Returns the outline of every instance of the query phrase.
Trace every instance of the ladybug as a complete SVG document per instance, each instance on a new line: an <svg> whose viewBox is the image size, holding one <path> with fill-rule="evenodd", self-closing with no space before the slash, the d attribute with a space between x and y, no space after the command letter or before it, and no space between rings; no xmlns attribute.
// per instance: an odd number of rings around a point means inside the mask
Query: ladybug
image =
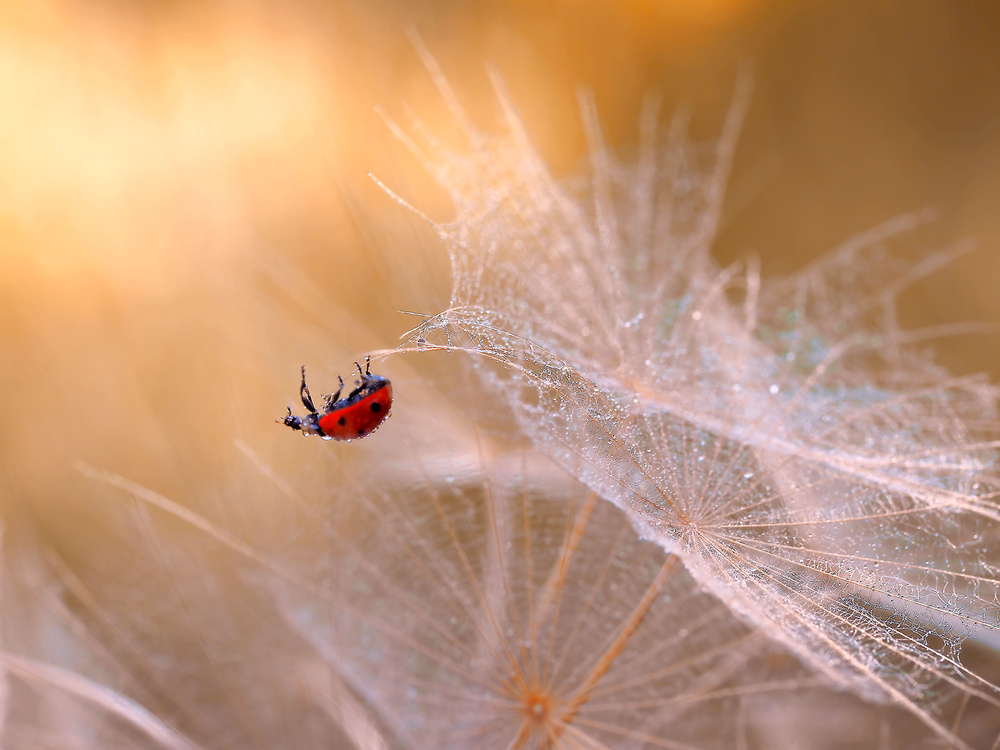
<svg viewBox="0 0 1000 750"><path fill-rule="evenodd" d="M362 438L374 432L390 414L392 402L392 387L388 378L370 374L370 357L367 357L364 373L356 361L360 378L355 389L345 398L339 399L344 386L343 378L339 378L339 387L335 394L323 396L324 412L319 412L315 407L305 379L305 366L303 366L300 393L303 404L309 413L305 417L294 416L289 406L287 415L279 422L306 435L317 435L326 440L332 439L349 441Z"/></svg>

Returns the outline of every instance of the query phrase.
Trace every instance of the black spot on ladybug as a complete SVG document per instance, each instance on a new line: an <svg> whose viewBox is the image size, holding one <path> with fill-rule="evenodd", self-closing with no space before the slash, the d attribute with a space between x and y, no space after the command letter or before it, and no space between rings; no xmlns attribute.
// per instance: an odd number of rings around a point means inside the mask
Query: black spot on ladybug
<svg viewBox="0 0 1000 750"><path fill-rule="evenodd" d="M376 402L372 403L370 408L372 412L376 413L380 412L382 407L380 403Z"/></svg>
<svg viewBox="0 0 1000 750"><path fill-rule="evenodd" d="M364 435L365 434L365 430L362 429L358 431L358 436L360 437Z"/></svg>
<svg viewBox="0 0 1000 750"><path fill-rule="evenodd" d="M344 417L340 417L338 421L338 423L340 426L344 426L346 423L346 421Z"/></svg>

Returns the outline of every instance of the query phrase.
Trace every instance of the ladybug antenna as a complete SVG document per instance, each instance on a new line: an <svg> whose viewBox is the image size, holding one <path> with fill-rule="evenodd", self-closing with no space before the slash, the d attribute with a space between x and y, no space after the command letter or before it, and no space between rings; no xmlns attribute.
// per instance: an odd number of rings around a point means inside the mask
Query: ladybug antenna
<svg viewBox="0 0 1000 750"><path fill-rule="evenodd" d="M300 389L300 395L304 406L310 413L314 414L318 413L315 407L305 379L305 366L303 365L301 370L302 374L302 379Z"/></svg>
<svg viewBox="0 0 1000 750"><path fill-rule="evenodd" d="M370 375L370 355L366 357L366 362L365 373L366 375Z"/></svg>

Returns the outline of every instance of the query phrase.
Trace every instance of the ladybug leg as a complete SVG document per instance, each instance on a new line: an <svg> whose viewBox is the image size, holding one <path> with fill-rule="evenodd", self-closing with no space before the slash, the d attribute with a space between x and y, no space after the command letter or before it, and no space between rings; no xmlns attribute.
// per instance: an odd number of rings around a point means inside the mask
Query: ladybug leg
<svg viewBox="0 0 1000 750"><path fill-rule="evenodd" d="M355 364L357 369L361 384L364 385L371 376L370 371L370 356L366 356L366 364L363 372L361 366L356 360Z"/></svg>
<svg viewBox="0 0 1000 750"><path fill-rule="evenodd" d="M364 372L359 363L355 361L355 363L360 379L357 383L357 387L349 394L348 399L353 398L359 394L366 386L370 377L370 356L366 358L366 367Z"/></svg>
<svg viewBox="0 0 1000 750"><path fill-rule="evenodd" d="M344 382L342 377L338 376L339 384L338 390L335 393L324 396L325 406L326 411L330 411L334 403L339 400L342 391L344 387Z"/></svg>
<svg viewBox="0 0 1000 750"><path fill-rule="evenodd" d="M357 387L351 392L347 398L352 399L362 391L365 386L366 378L359 363L355 362L356 367L358 371L360 380L356 381Z"/></svg>
<svg viewBox="0 0 1000 750"><path fill-rule="evenodd" d="M302 369L302 379L300 389L300 395L304 406L310 413L314 414L318 413L315 407L305 379L305 367L303 364Z"/></svg>

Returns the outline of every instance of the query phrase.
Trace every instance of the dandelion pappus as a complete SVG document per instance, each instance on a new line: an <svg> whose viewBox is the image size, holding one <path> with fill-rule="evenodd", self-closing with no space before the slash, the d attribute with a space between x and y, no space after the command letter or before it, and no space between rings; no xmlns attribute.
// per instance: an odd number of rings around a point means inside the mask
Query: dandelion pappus
<svg viewBox="0 0 1000 750"><path fill-rule="evenodd" d="M289 406L287 416L278 421L291 428L300 431L305 435L317 435L326 440L334 439L348 441L365 437L375 431L390 414L392 402L392 387L388 378L370 374L370 357L367 357L364 373L359 363L355 362L359 375L356 388L345 398L339 399L344 386L343 378L339 378L339 389L333 394L323 396L324 412L317 411L305 381L305 366L302 367L302 379L300 389L301 400L308 413L303 417L293 415Z"/></svg>

